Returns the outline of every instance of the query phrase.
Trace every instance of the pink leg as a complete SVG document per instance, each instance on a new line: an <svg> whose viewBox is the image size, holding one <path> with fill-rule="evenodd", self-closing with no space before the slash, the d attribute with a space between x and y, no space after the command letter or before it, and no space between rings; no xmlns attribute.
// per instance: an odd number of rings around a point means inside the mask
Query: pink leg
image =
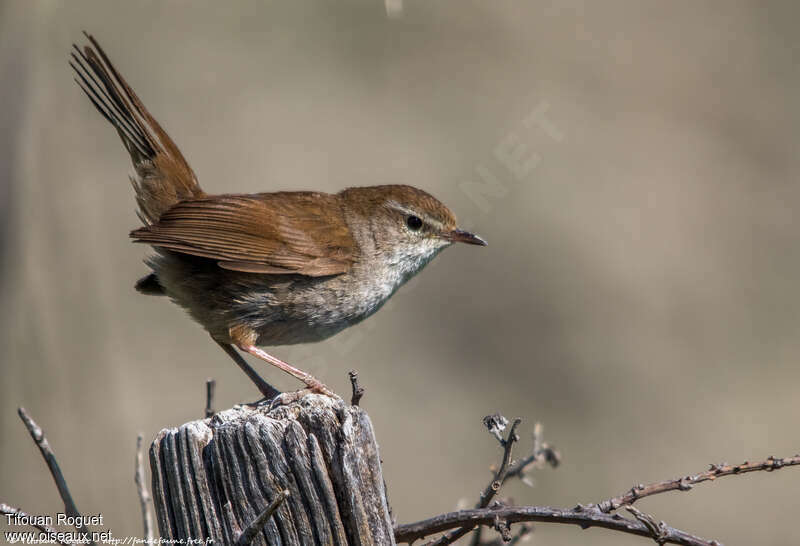
<svg viewBox="0 0 800 546"><path fill-rule="evenodd" d="M257 357L275 366L303 382L313 392L333 397L337 397L330 389L313 376L269 354L255 346L249 345L239 345L240 349Z"/></svg>
<svg viewBox="0 0 800 546"><path fill-rule="evenodd" d="M233 347L232 345L215 340L218 344L234 361L246 374L257 387L266 399L272 399L281 394L280 391L262 379L258 374L243 358Z"/></svg>

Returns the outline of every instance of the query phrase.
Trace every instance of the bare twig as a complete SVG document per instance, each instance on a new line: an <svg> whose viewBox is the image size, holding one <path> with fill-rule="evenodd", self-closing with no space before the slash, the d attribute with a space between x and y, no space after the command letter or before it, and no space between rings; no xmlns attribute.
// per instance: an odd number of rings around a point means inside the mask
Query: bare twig
<svg viewBox="0 0 800 546"><path fill-rule="evenodd" d="M68 487L59 466L55 456L41 428L36 424L23 407L19 407L18 413L40 451L47 465L54 480L59 493L64 503L66 516L77 518L81 520L79 512L72 498ZM95 541L89 540L91 534L88 528L82 524L76 525L76 529L84 535L89 544L95 545Z"/></svg>
<svg viewBox="0 0 800 546"><path fill-rule="evenodd" d="M553 447L543 441L542 434L542 424L537 422L534 427L532 435L533 439L533 449L530 455L514 462L506 475L507 480L518 476L525 485L533 486L533 482L527 475L527 470L531 468L542 468L547 464L555 468L561 463L561 453Z"/></svg>
<svg viewBox="0 0 800 546"><path fill-rule="evenodd" d="M355 369L348 372L351 383L352 390L351 405L358 406L360 401L363 396L365 391L363 387L359 386L358 379L358 373Z"/></svg>
<svg viewBox="0 0 800 546"><path fill-rule="evenodd" d="M492 480L480 495L480 499L476 506L476 510L487 507L499 490L506 478L511 461L512 449L515 442L519 440L516 430L522 420L517 418L513 421L507 437L503 438L501 433L506 427L508 420L500 414L485 417L483 421L491 434L497 438L503 448L503 457L500 466ZM471 531L475 526L465 526L439 538L430 545L432 546L444 546L454 542ZM476 534L472 543L477 544L480 540L480 535ZM495 527L500 528L499 519Z"/></svg>
<svg viewBox="0 0 800 546"><path fill-rule="evenodd" d="M501 434L509 421L498 414L483 419L492 436L497 437L504 449L503 461L493 480L483 494L477 508L444 514L415 523L395 526L395 541L409 543L433 534L446 533L428 544L436 545L450 544L471 530L476 529L471 544L481 546L498 542L481 542L480 531L483 526L492 527L500 534L500 540L507 542L515 538L511 531L511 524L522 522L546 522L579 525L583 528L600 527L651 538L659 544L673 544L719 546L719 542L706 540L672 527L631 505L638 499L670 491L687 491L697 484L723 477L758 471L773 471L788 466L800 465L800 454L784 458L769 457L759 462L745 462L739 465L713 464L705 472L676 479L635 486L625 493L597 504L579 505L572 509L561 509L543 506L508 506L500 502L489 503L506 479L517 476L524 476L525 469L531 465L543 466L547 463L555 467L560 461L560 454L541 440L541 426L537 424L534 431L534 449L531 455L518 461L511 461L511 448L517 439L515 431L520 419L515 420L506 439ZM632 520L612 512L623 506L636 519Z"/></svg>
<svg viewBox="0 0 800 546"><path fill-rule="evenodd" d="M780 458L770 457L763 461L757 462L745 462L739 465L717 464L711 464L708 471L693 475L689 475L679 478L657 482L646 485L641 484L633 486L630 490L619 496L600 502L597 506L600 511L607 513L615 510L624 505L630 505L641 498L670 491L687 491L691 489L697 484L707 481L712 481L720 477L738 475L758 471L773 471L788 466L800 465L800 453L792 457Z"/></svg>
<svg viewBox="0 0 800 546"><path fill-rule="evenodd" d="M143 453L142 447L143 441L143 436L140 432L137 437L137 445L134 480L136 485L142 513L144 536L148 544L152 544L154 540L153 524L149 504L153 501L149 493L144 482L144 476Z"/></svg>
<svg viewBox="0 0 800 546"><path fill-rule="evenodd" d="M213 406L215 390L216 382L214 379L210 378L206 380L206 398L205 417L208 418L212 417L214 414Z"/></svg>
<svg viewBox="0 0 800 546"><path fill-rule="evenodd" d="M533 480L526 473L531 468L542 468L548 463L554 468L560 464L561 458L560 453L542 439L542 425L537 422L532 433L533 447L531 454L519 460L512 461L509 466L501 485L511 478L519 477L524 484L533 487ZM492 434L503 444L503 439L500 433L508 423L507 419L500 414L484 417L484 423ZM474 529L472 540L470 542L470 546L479 546L486 543L482 541L482 526ZM516 542L529 533L523 529L524 533L511 541ZM529 525L529 531L532 532L533 526Z"/></svg>
<svg viewBox="0 0 800 546"><path fill-rule="evenodd" d="M288 490L282 490L263 512L252 521L238 537L234 546L249 546L257 535L262 529L290 493Z"/></svg>
<svg viewBox="0 0 800 546"><path fill-rule="evenodd" d="M442 515L419 522L395 527L395 537L398 542L411 542L429 535L456 529L448 538L468 527L491 526L502 529L518 522L544 522L580 525L584 529L590 527L600 527L651 538L660 544L672 544L720 546L720 542L706 540L676 529L633 507L632 503L641 498L671 491L687 491L697 484L725 476L739 475L759 471L773 471L788 466L800 465L800 454L792 457L781 458L771 457L759 462L745 462L739 465L715 464L706 472L677 479L636 486L624 494L596 504L580 505L571 510L534 506L511 507L507 506L494 506L487 508L460 511ZM634 516L635 521L610 512L624 506ZM519 465L512 465L513 471Z"/></svg>
<svg viewBox="0 0 800 546"><path fill-rule="evenodd" d="M57 543L65 546L69 546L69 543L57 539L58 531L54 528L43 523L41 517L35 517L15 507L0 502L0 514L7 516L7 520L14 525L29 525L49 535L48 539L52 539Z"/></svg>
<svg viewBox="0 0 800 546"><path fill-rule="evenodd" d="M488 506L492 499L500 489L507 477L511 461L512 450L514 443L520 439L515 432L521 422L521 418L516 418L512 424L506 439L500 442L504 450L501 465L492 481L487 486L481 494L480 501L476 507L481 508Z"/></svg>
<svg viewBox="0 0 800 546"><path fill-rule="evenodd" d="M504 506L499 508L488 508L465 510L444 514L422 521L395 527L395 538L397 542L409 543L433 534L464 527L471 528L482 525L494 526L496 521L503 521L507 525L522 522L533 522L571 524L578 525L582 528L599 527L634 535L653 538L652 530L641 521L631 520L616 514L606 514L594 507L587 508L579 506L573 509L561 509L549 507L529 506L520 506L508 507ZM718 542L706 540L665 525L660 530L663 543L677 544L687 546L720 546Z"/></svg>

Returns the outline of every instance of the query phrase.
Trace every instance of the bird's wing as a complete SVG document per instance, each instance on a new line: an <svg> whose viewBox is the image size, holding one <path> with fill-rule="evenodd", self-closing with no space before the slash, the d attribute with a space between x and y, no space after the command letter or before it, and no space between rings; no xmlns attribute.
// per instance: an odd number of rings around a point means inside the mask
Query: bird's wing
<svg viewBox="0 0 800 546"><path fill-rule="evenodd" d="M349 270L354 259L355 244L344 217L338 196L311 192L286 192L245 195L221 195L180 202L164 213L158 222L131 232L131 237L137 242L142 242L181 253L217 260L220 267L238 271L269 274L299 274L314 277L340 274Z"/></svg>

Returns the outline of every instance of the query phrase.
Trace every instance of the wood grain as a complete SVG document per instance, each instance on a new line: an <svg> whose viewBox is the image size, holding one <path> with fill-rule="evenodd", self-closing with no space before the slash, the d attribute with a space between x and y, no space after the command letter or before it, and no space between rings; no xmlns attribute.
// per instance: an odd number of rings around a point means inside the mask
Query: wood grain
<svg viewBox="0 0 800 546"><path fill-rule="evenodd" d="M172 539L211 539L218 544L230 544L285 488L289 495L255 538L252 544L307 545L311 544L342 545L395 544L377 447L371 422L364 410L321 395L308 395L297 402L270 411L266 406L239 406L216 414L211 418L190 422L176 428L161 430L151 446L150 454L154 503L161 537Z"/></svg>

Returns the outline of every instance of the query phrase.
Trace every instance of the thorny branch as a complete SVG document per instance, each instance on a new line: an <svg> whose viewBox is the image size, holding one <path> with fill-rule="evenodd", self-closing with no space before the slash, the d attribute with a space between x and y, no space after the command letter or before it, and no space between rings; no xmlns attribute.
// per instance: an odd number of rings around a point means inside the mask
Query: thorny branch
<svg viewBox="0 0 800 546"><path fill-rule="evenodd" d="M137 436L137 444L134 479L137 489L142 514L144 535L147 544L152 544L154 540L153 523L149 506L152 502L152 498L149 493L144 482L143 449L142 450L143 436L141 433Z"/></svg>
<svg viewBox="0 0 800 546"><path fill-rule="evenodd" d="M508 420L500 414L494 414L484 418L483 422L491 434L497 438L503 448L503 455L501 464L494 477L481 494L476 509L486 508L502 486L506 479L510 464L513 444L520 439L515 432L522 419L516 418L511 426L507 437L503 439L502 432L506 427ZM475 526L465 526L439 538L430 545L439 546L451 544L471 531ZM475 541L476 545L481 537L477 536ZM500 521L494 527L500 527Z"/></svg>
<svg viewBox="0 0 800 546"><path fill-rule="evenodd" d="M660 545L668 543L696 546L721 546L719 542L698 537L675 528L632 506L635 501L644 497L672 491L687 491L697 484L723 477L758 471L773 471L788 466L800 465L800 454L784 458L769 457L761 462L745 462L739 465L713 464L704 472L675 479L635 486L625 493L597 504L579 505L571 509L562 509L544 506L508 506L498 500L488 504L506 480L518 476L527 484L532 485L524 473L530 468L540 468L548 464L554 467L560 463L560 453L542 440L541 424L535 424L533 435L534 446L532 454L513 462L510 457L512 444L518 439L515 430L520 420L515 420L507 437L503 437L502 433L509 421L500 414L484 417L484 423L504 449L502 461L492 481L482 495L477 507L471 510L463 510L440 515L415 523L395 526L395 541L409 543L434 534L447 533L427 545L450 544L474 528L472 546L485 546L504 543L514 543L533 529L526 527L514 535L511 531L511 524L523 522L543 522L579 525L583 528L600 527L650 538ZM490 542L481 542L480 531L484 526L494 528L501 536ZM623 506L635 519L630 519L612 512Z"/></svg>
<svg viewBox="0 0 800 546"><path fill-rule="evenodd" d="M561 463L561 455L556 449L543 440L542 424L537 422L532 433L533 447L531 454L519 460L512 461L504 478L503 485L507 480L517 477L528 486L533 487L534 482L526 473L531 468L540 469L548 464L555 469ZM493 430L493 424L505 418L498 414L484 418L484 424L488 427L491 434L498 438L502 445L503 441L497 430ZM482 527L478 526L474 531L470 546L482 546L487 543L482 542ZM518 532L517 541L529 532L532 532L533 526L527 526L523 525L523 532L526 527L530 527L527 533ZM501 540L509 537L503 535L504 528L498 530L501 535ZM515 537L511 537L512 542Z"/></svg>
<svg viewBox="0 0 800 546"><path fill-rule="evenodd" d="M397 542L410 543L430 535L466 526L472 528L482 525L487 526L495 526L495 521L501 521L510 526L515 523L524 522L542 522L578 525L582 528L599 527L634 535L655 539L650 528L642 522L628 519L618 514L605 514L594 508L577 507L572 509L564 509L542 506L502 506L479 509L464 510L440 515L417 523L395 526L395 538ZM715 541L709 541L665 525L660 531L659 538L662 544L668 543L689 546L721 546Z"/></svg>
<svg viewBox="0 0 800 546"><path fill-rule="evenodd" d="M512 450L514 443L520 439L515 432L521 422L521 418L516 418L512 424L506 439L500 439L500 443L503 448L503 455L500 467L497 471L493 479L487 486L481 494L477 508L482 508L488 506L492 499L498 492L505 481L510 467ZM494 424L490 425L487 424L491 431ZM484 418L485 425L489 418Z"/></svg>
<svg viewBox="0 0 800 546"><path fill-rule="evenodd" d="M771 456L761 462L750 462L746 461L738 465L730 465L726 463L716 464L711 464L709 470L701 473L644 485L640 484L634 486L627 492L621 495L604 501L597 504L597 508L604 513L613 511L624 505L630 505L642 498L670 491L687 491L691 489L697 484L708 481L712 481L720 477L736 475L759 471L773 471L788 466L800 465L800 453L792 457L778 458Z"/></svg>
<svg viewBox="0 0 800 546"><path fill-rule="evenodd" d="M47 464L51 474L54 480L59 493L64 503L65 513L70 517L78 518L80 514L73 500L70 492L59 466L55 456L42 430L29 415L23 407L19 407L18 413L40 451ZM81 524L75 528L87 537L91 536L89 529L86 526ZM89 544L95 545L95 541L89 541Z"/></svg>

